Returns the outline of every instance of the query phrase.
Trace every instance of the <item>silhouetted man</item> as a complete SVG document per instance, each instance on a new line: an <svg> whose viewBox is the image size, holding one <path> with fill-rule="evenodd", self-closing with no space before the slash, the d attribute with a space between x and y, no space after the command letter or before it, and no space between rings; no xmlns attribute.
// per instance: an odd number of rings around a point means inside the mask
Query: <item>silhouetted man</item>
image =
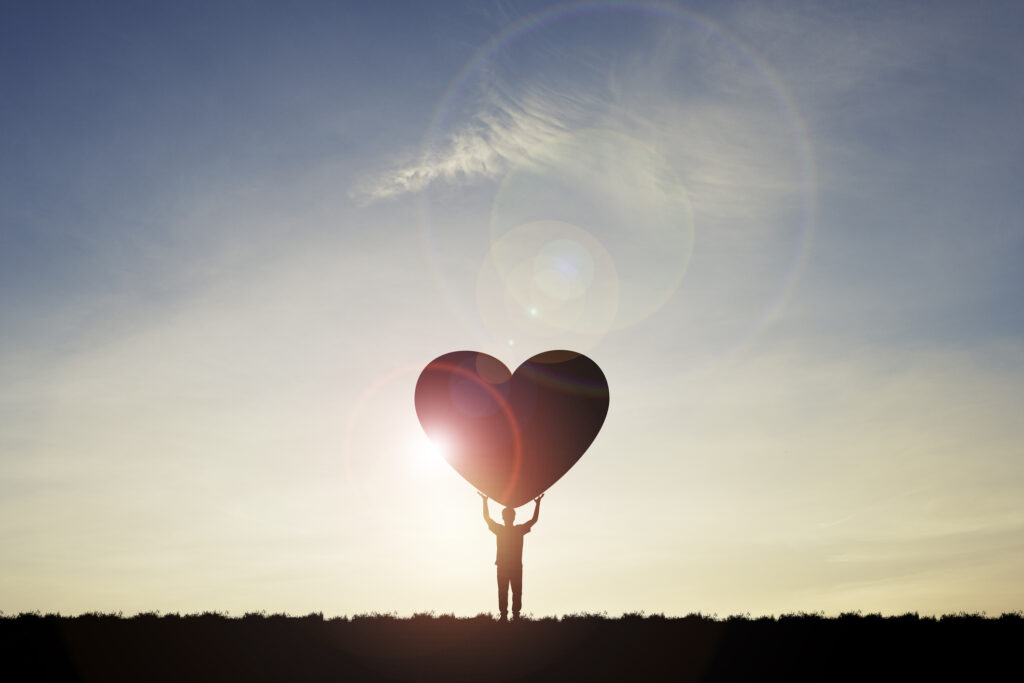
<svg viewBox="0 0 1024 683"><path fill-rule="evenodd" d="M491 519L489 513L487 496L478 492L483 502L483 516L491 532L496 535L497 551L496 557L499 609L501 621L507 620L507 612L508 590L511 585L513 597L512 611L514 619L519 619L522 601L522 560L523 538L538 520L540 502L544 494L535 498L535 508L531 520L521 525L513 525L515 514L514 508L506 507L502 512L504 526L498 524Z"/></svg>

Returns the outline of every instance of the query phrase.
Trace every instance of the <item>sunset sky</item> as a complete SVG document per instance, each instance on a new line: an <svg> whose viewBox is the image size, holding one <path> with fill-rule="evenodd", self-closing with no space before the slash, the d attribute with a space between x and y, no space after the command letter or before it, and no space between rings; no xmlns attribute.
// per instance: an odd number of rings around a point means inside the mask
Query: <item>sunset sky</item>
<svg viewBox="0 0 1024 683"><path fill-rule="evenodd" d="M413 410L413 391L420 369L443 352L486 351L513 368L535 353L562 348L584 352L603 368L612 396L605 426L581 461L550 489L524 551L524 612L539 616L579 612L705 614L1002 612L1024 610L1024 46L1024 7L1017 3L625 2L567 3L468 1L442 3L5 3L0 11L0 611L318 613L495 613L494 545L474 490L431 449Z"/></svg>

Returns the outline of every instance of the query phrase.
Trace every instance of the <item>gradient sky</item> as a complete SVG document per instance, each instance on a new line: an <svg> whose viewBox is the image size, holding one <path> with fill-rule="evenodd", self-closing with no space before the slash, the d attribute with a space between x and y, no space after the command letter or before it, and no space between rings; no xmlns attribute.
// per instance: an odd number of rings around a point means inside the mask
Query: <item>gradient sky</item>
<svg viewBox="0 0 1024 683"><path fill-rule="evenodd" d="M466 3L4 3L0 13L0 607L4 611L143 611L480 613L494 610L494 538L482 523L475 491L430 449L413 410L413 387L423 365L446 351L475 348L514 366L543 349L572 348L601 365L612 389L609 417L591 449L549 492L525 548L524 610L539 616L581 611L743 614L1024 610L1024 192L1024 47L1019 3Z"/></svg>

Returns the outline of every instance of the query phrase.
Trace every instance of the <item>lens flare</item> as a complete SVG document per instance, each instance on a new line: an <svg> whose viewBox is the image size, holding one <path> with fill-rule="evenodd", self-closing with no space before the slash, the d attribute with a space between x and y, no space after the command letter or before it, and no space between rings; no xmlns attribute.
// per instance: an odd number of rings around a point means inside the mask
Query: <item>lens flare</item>
<svg viewBox="0 0 1024 683"><path fill-rule="evenodd" d="M608 332L642 324L681 291L689 310L716 277L747 284L733 325L719 336L717 357L704 359L710 366L747 348L782 311L799 283L812 246L816 222L816 171L813 152L797 103L774 69L742 38L701 14L661 3L599 1L555 4L515 21L481 47L454 77L439 102L424 139L421 168L431 170L419 196L421 244L443 299L468 330L478 331L477 310L501 347L529 348L532 343L553 344L552 336L571 329L573 336L557 342L587 349ZM494 249L521 224L555 220L578 226L600 244L616 273L614 319L596 324L591 302L606 283L597 259L593 266L570 244L544 244L512 267L495 265ZM448 255L467 247L466 225L475 224L485 201L452 209L477 180L500 183L490 211L491 253L480 270L475 306ZM573 51L582 36L605 40L599 52ZM715 329L720 319L694 317L689 324ZM766 263L748 263L755 254L781 258ZM691 260L696 221L700 234L697 256ZM471 247L486 250L475 233ZM506 292L494 287L494 282L511 283ZM559 60L541 58L557 52Z"/></svg>
<svg viewBox="0 0 1024 683"><path fill-rule="evenodd" d="M686 190L672 167L652 149L628 135L608 130L593 129L567 133L507 173L495 199L491 217L491 236L495 244L520 225L559 218L559 223L571 223L585 230L591 242L599 242L601 253L610 257L617 280L617 311L610 328L619 329L634 325L661 308L683 280L693 247L693 215ZM595 248L554 234L533 257L532 287L547 299L560 303L574 300L590 293L599 277L609 277L611 269L596 269ZM578 324L569 322L561 327L578 328Z"/></svg>
<svg viewBox="0 0 1024 683"><path fill-rule="evenodd" d="M619 278L610 255L595 238L578 226L558 221L538 221L516 227L497 240L481 267L477 285L478 309L482 320L495 339L513 340L520 344L540 343L556 337L561 344L583 349L589 348L610 330L617 311L619 298Z"/></svg>

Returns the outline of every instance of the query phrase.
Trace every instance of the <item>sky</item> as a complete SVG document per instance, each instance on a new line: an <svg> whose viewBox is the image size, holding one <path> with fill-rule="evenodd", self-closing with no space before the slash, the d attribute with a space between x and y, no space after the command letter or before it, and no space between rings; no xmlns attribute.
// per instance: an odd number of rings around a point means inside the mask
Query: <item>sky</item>
<svg viewBox="0 0 1024 683"><path fill-rule="evenodd" d="M1018 3L624 2L465 2L432 3L3 3L0 11L0 611L82 612L495 613L494 542L480 516L479 498L427 441L412 406L415 380L429 360L456 349L489 352L512 369L542 350L571 349L592 357L608 377L611 405L602 430L582 459L549 490L524 552L524 613L709 614L1010 612L1024 610L1024 260L1023 9Z"/></svg>

